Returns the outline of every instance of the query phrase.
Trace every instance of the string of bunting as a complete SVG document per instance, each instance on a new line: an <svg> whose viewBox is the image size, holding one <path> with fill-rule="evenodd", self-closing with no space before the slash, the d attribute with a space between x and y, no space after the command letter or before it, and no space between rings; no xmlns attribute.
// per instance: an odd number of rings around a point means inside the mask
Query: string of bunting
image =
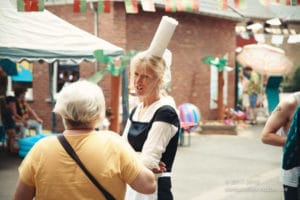
<svg viewBox="0 0 300 200"><path fill-rule="evenodd" d="M261 4L266 6L275 5L280 5L295 6L300 5L300 0L260 0L260 2Z"/></svg>
<svg viewBox="0 0 300 200"><path fill-rule="evenodd" d="M188 12L199 11L200 7L198 0L164 0L165 10L167 12ZM124 0L126 13L133 14L138 14L138 5L140 1L143 11L148 12L156 12L155 5L155 0ZM17 10L23 12L40 11L44 11L44 0L17 0ZM245 9L247 6L245 0L217 0L218 8L223 10L227 10L231 6L237 9ZM280 5L295 6L300 5L300 0L259 0L260 3L265 6L276 5ZM111 3L115 0L98 0L98 13L110 13L111 9ZM73 11L76 13L81 13L86 12L88 0L74 0L73 7Z"/></svg>
<svg viewBox="0 0 300 200"><path fill-rule="evenodd" d="M95 73L86 80L88 80L95 83L98 83L108 71L112 76L120 76L125 68L128 66L129 66L131 57L132 57L138 52L133 50L129 52L128 52L124 55L115 59L106 55L105 55L103 50L95 50L93 54L97 62L104 64L105 66L102 70Z"/></svg>
<svg viewBox="0 0 300 200"><path fill-rule="evenodd" d="M43 11L44 9L44 0L17 0L17 10L21 12L40 11Z"/></svg>

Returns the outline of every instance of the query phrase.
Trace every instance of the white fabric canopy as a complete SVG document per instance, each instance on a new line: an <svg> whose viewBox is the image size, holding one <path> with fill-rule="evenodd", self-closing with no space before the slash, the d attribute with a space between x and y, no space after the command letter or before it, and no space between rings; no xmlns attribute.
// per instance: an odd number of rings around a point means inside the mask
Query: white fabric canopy
<svg viewBox="0 0 300 200"><path fill-rule="evenodd" d="M6 58L15 61L19 61L25 59L30 61L34 61L42 59L48 62L52 62L57 59L70 59L79 62L83 60L93 60L93 51L99 49L103 49L105 54L112 56L116 56L123 53L123 49L82 30L58 17L45 9L43 12L18 12L15 3L17 1L7 0L0 0L0 59L4 59Z"/></svg>

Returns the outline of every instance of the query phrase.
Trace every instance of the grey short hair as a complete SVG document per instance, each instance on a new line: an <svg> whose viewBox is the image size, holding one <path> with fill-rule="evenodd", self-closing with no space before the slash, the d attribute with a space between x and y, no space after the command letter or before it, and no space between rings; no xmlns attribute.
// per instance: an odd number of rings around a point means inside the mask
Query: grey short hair
<svg viewBox="0 0 300 200"><path fill-rule="evenodd" d="M105 102L103 93L101 88L97 85L91 82L85 80L81 80L73 83L63 88L61 92L58 94L56 103L53 112L58 114L68 123L73 127L83 127L88 126L92 123L100 119L103 119L105 114Z"/></svg>

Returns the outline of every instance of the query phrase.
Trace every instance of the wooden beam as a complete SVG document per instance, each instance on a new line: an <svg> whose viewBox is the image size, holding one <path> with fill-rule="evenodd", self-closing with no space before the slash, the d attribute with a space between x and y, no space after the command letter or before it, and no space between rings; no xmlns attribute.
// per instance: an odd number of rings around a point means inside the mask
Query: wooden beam
<svg viewBox="0 0 300 200"><path fill-rule="evenodd" d="M120 119L119 105L121 86L121 76L112 76L111 79L111 107L112 115L110 123L110 130L111 130L117 133L121 134L120 131L120 123L119 117Z"/></svg>
<svg viewBox="0 0 300 200"><path fill-rule="evenodd" d="M223 96L223 90L224 82L223 71L219 71L221 72L218 72L218 107L217 120L222 121L224 121L224 113Z"/></svg>

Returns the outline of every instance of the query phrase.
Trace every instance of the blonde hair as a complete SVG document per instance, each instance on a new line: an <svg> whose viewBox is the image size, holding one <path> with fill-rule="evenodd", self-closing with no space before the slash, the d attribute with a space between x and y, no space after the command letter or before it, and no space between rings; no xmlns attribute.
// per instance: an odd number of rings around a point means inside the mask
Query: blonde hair
<svg viewBox="0 0 300 200"><path fill-rule="evenodd" d="M161 88L165 86L168 82L165 80L164 79L167 67L166 68L166 63L164 59L160 57L152 55L148 52L146 51L142 51L144 52L140 52L133 57L131 61L130 67L133 72L137 66L142 66L146 69L149 69L153 71L154 75L158 78L159 84L159 85Z"/></svg>
<svg viewBox="0 0 300 200"><path fill-rule="evenodd" d="M58 95L56 103L53 111L61 116L67 123L69 125L74 128L78 127L79 128L90 128L90 125L98 121L103 119L105 115L105 102L103 93L101 88L97 85L88 81L82 80L83 81L78 81L71 84L63 88L61 92Z"/></svg>

